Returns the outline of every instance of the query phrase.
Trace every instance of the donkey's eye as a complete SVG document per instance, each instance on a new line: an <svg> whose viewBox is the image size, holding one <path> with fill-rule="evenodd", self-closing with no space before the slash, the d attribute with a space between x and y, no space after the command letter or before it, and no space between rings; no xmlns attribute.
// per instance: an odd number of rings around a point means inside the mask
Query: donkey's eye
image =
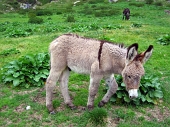
<svg viewBox="0 0 170 127"><path fill-rule="evenodd" d="M129 80L131 77L132 76L128 76Z"/></svg>

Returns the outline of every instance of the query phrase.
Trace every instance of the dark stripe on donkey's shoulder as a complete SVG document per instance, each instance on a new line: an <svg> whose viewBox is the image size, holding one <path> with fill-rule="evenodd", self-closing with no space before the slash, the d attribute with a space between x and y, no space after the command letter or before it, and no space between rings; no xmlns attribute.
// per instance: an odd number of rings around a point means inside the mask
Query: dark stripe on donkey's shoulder
<svg viewBox="0 0 170 127"><path fill-rule="evenodd" d="M99 70L100 68L100 60L102 51L103 43L104 45L105 41L100 41L100 45L98 53L98 57L99 65Z"/></svg>

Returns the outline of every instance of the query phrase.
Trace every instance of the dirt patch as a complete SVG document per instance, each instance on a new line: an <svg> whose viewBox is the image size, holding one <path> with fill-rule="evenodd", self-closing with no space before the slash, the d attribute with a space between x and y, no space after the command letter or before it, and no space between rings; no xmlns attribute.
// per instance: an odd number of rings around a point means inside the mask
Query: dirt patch
<svg viewBox="0 0 170 127"><path fill-rule="evenodd" d="M26 111L25 106L26 108L25 104L22 104L20 105L14 109L14 112L18 112L19 113L24 111L25 109Z"/></svg>
<svg viewBox="0 0 170 127"><path fill-rule="evenodd" d="M146 111L149 116L149 119L146 119L150 121L150 120L155 119L159 121L159 122L162 121L170 116L170 110L166 107L161 107L155 106L153 109L147 108Z"/></svg>
<svg viewBox="0 0 170 127"><path fill-rule="evenodd" d="M116 127L120 121L120 118L116 118L112 119L113 118L108 117L107 122L107 127Z"/></svg>
<svg viewBox="0 0 170 127"><path fill-rule="evenodd" d="M170 15L170 10L164 10L165 13Z"/></svg>
<svg viewBox="0 0 170 127"><path fill-rule="evenodd" d="M144 112L142 112L134 111L135 115L135 119L137 119L141 117L142 117L147 121L151 121L156 120L160 122L164 121L166 118L170 117L170 112L169 108L168 108L164 106L156 106L158 105L154 106L154 108L149 108L151 107L146 108L142 108L144 109ZM123 120L117 116L111 117L109 117L113 115L110 115L112 114L108 115L107 122L107 127L114 127L118 126L118 124ZM113 106L112 109L115 110L117 109L121 109L121 108L121 106ZM126 112L127 109L123 108L122 107L122 111L123 110Z"/></svg>
<svg viewBox="0 0 170 127"><path fill-rule="evenodd" d="M44 105L45 103L45 96L44 98L41 94L41 92L45 90L45 88L37 88L35 89L27 91L15 92L13 93L15 94L24 95L25 94L29 94L33 92L37 91L37 95L34 97L32 97L33 102L38 102L40 104ZM15 108L14 111L14 112L18 112L19 113L25 111L27 106L26 104L21 104Z"/></svg>
<svg viewBox="0 0 170 127"><path fill-rule="evenodd" d="M170 115L170 111L167 107L163 107L155 106L153 109L149 108L144 109L146 110L146 111L145 115L144 113L136 112L137 117L140 118L138 117L143 117L146 119L144 120L150 121L155 119L160 122L169 117Z"/></svg>
<svg viewBox="0 0 170 127"><path fill-rule="evenodd" d="M22 95L29 94L38 90L40 88L36 88L32 90L21 91L17 92L15 91L12 93Z"/></svg>
<svg viewBox="0 0 170 127"><path fill-rule="evenodd" d="M2 106L4 107L0 108L0 112L3 112L8 109L8 106Z"/></svg>
<svg viewBox="0 0 170 127"><path fill-rule="evenodd" d="M32 118L38 120L42 120L42 115L39 115L35 113L32 115Z"/></svg>
<svg viewBox="0 0 170 127"><path fill-rule="evenodd" d="M35 97L34 96L32 100L34 101L32 102L36 102L42 105L46 104L45 103L45 97L42 97L42 94L41 96L39 92Z"/></svg>
<svg viewBox="0 0 170 127"><path fill-rule="evenodd" d="M43 88L38 89L37 91L37 95L31 99L34 101L32 102L36 102L42 105L46 104L45 103L45 97L43 97L41 93L43 93L41 92L45 90L44 86Z"/></svg>
<svg viewBox="0 0 170 127"><path fill-rule="evenodd" d="M145 108L143 108L144 112L142 112L134 110L133 112L135 113L135 119L137 119L141 117L143 117L145 120L150 121L156 120L160 122L164 120L170 116L170 111L167 107L160 105L162 106L154 106L154 108L149 108L151 107ZM33 102L40 103L38 104L45 105L45 96L41 94L44 90L45 92L45 88L38 88L30 91L19 92L19 94L27 94L37 91L36 96L32 97ZM61 93L59 89L59 87L56 87L53 93L54 93L54 98L58 97L56 98L63 100L60 104L56 109L57 112L61 112L65 110L66 108L66 104L65 106L64 100ZM122 120L121 118L114 116L116 117L110 117L113 115L108 115L108 118L106 119L107 123L107 127L114 127L118 126L118 125ZM86 109L86 107L80 106L78 106L76 110L77 111L73 113L73 116L81 116L82 114ZM22 104L20 105L13 110L16 112L23 112L25 110L26 106L25 104ZM34 118L38 120L42 120L42 116L37 114L33 114L32 118ZM113 106L111 110L114 110L122 108L120 107L122 106L118 106L114 105ZM4 111L9 107L5 106L1 108L0 111ZM127 109L123 107L122 110L123 108L126 112ZM74 96L73 92L71 92L72 96ZM46 124L48 124L47 122Z"/></svg>

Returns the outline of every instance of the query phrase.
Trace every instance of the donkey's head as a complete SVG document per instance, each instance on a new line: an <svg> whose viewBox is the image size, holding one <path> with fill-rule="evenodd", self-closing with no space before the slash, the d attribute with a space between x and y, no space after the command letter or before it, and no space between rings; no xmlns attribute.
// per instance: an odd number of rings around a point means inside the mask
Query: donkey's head
<svg viewBox="0 0 170 127"><path fill-rule="evenodd" d="M128 20L130 19L130 13L128 11L125 16L127 21Z"/></svg>
<svg viewBox="0 0 170 127"><path fill-rule="evenodd" d="M137 92L139 88L140 82L142 75L144 75L144 69L143 65L150 57L152 53L153 46L151 44L146 51L140 54L139 55L137 51L138 49L138 44L135 43L128 47L127 52L126 60L125 65L125 67L122 72L123 79L123 83L124 82L126 86L126 90L128 91L129 95L129 96L131 99L139 97L138 96L138 92Z"/></svg>

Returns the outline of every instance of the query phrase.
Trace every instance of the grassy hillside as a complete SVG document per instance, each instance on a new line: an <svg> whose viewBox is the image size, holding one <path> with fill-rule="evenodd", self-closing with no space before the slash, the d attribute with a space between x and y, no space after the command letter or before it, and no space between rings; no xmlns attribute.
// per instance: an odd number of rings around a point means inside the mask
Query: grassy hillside
<svg viewBox="0 0 170 127"><path fill-rule="evenodd" d="M36 84L32 84L32 86L27 89L23 87L14 87L13 84L4 84L1 80L0 87L0 126L54 126L63 127L72 126L77 127L92 126L96 126L95 122L100 124L97 126L106 126L110 127L114 126L125 127L131 127L135 126L144 127L166 127L170 126L170 102L169 98L170 94L169 89L170 89L169 82L170 84L169 73L170 53L169 51L170 45L168 45L170 40L170 15L164 12L169 9L169 5L164 0L161 5L155 2L151 4L145 4L145 2L128 1L120 1L116 3L110 3L105 0L104 2L100 0L97 2L94 0L89 0L87 1L82 1L75 6L70 2L49 3L39 7L39 9L13 12L0 14L0 68L12 61L17 60L23 56L30 54L47 53L50 42L60 35L66 33L75 33L81 36L121 43L124 43L126 47L133 43L138 43L140 52L145 50L150 45L154 46L153 54L150 60L144 65L146 74L155 76L160 81L164 97L158 100L157 105L149 104L142 104L137 106L125 103L110 103L100 109L96 106L106 92L102 90L106 88L102 80L99 92L95 101L95 110L92 112L85 111L82 109L86 106L88 93L89 76L85 75L81 75L71 72L69 87L70 93L74 104L79 108L76 110L70 110L64 105L63 98L60 92L58 85L55 90L55 97L53 102L54 106L58 112L56 115L49 115L45 106L45 91L44 86L36 87ZM131 11L131 16L129 21L122 21L122 13L123 9L128 7ZM43 20L41 22L28 23L30 19L35 18L35 17ZM99 116L103 116L104 120L100 122L96 120ZM31 110L26 110L26 106L31 106ZM0 73L4 72L1 68ZM0 74L0 78L4 75Z"/></svg>

